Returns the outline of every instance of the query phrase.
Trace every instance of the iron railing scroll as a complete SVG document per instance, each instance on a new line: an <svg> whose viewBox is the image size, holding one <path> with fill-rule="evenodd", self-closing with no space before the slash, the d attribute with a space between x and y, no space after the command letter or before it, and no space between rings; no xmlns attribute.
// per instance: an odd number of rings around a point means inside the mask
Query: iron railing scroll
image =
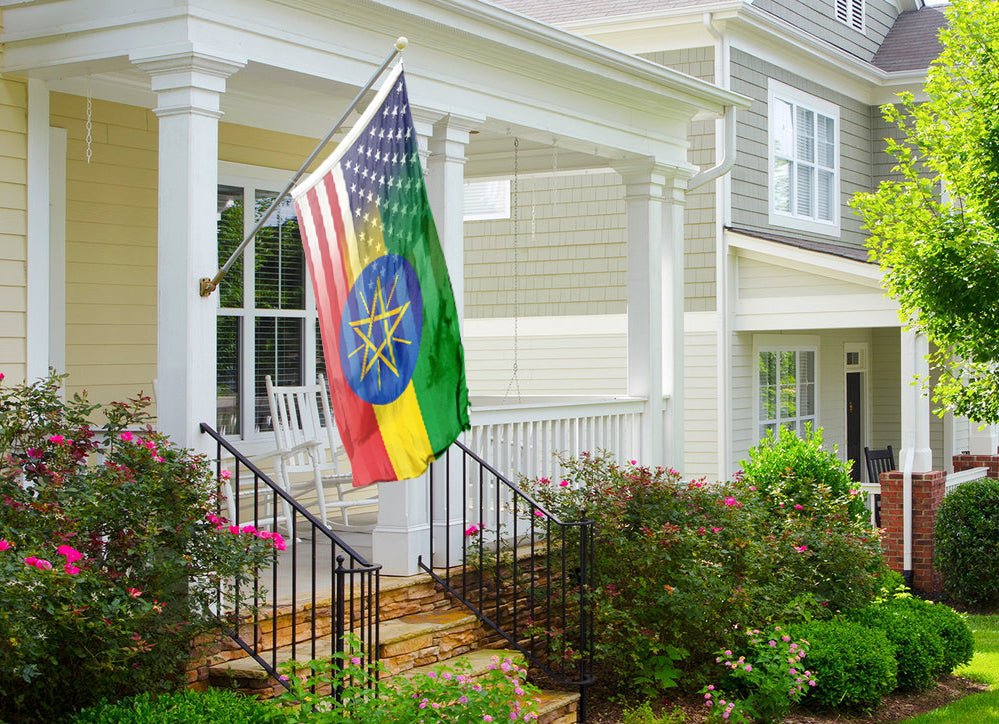
<svg viewBox="0 0 999 724"><path fill-rule="evenodd" d="M592 682L593 639L592 618L587 592L593 549L593 521L563 522L462 443L457 442L431 468L429 476L430 521L447 521L443 546L431 526L429 563L421 558L419 566L493 630L497 636L526 657L534 675L539 674L555 685L580 688L579 721L586 721L586 690ZM454 489L460 485L460 505ZM457 534L462 538L461 544L453 543ZM440 496L441 489L453 492Z"/></svg>
<svg viewBox="0 0 999 724"><path fill-rule="evenodd" d="M209 425L203 422L200 429L215 441L215 474L221 486L217 514L226 514L228 523L281 533L287 543L284 551L275 547L269 568L256 571L248 583L234 585L230 603L223 609L221 589L217 605L226 634L279 682L278 664L290 658L301 662L329 657L345 650L348 632L360 639L362 649L351 654L362 659L362 665L375 673L379 646L379 587L380 565L372 565Z"/></svg>

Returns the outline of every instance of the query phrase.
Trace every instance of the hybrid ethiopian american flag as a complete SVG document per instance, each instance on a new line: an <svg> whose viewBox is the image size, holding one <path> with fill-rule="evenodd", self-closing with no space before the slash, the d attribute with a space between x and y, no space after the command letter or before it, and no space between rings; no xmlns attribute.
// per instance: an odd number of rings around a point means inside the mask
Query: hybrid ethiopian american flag
<svg viewBox="0 0 999 724"><path fill-rule="evenodd" d="M307 260L314 286L334 416L352 466L354 486L416 477L469 426L464 360L451 284L427 197L402 67L394 67L373 101L330 157L293 192Z"/></svg>

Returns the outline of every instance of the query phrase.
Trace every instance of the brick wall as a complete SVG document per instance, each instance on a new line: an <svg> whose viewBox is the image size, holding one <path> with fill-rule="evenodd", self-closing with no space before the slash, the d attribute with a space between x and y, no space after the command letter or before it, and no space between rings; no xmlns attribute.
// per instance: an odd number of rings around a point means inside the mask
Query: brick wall
<svg viewBox="0 0 999 724"><path fill-rule="evenodd" d="M953 456L953 464L955 473L970 469L980 467L988 467L988 477L993 478L999 478L999 455L982 455L961 454Z"/></svg>
<svg viewBox="0 0 999 724"><path fill-rule="evenodd" d="M914 590L925 593L935 593L940 591L940 579L933 566L935 518L946 491L946 474L943 470L912 474L912 586ZM881 473L881 523L884 530L882 541L885 560L890 568L902 574L904 567L903 474L900 470Z"/></svg>

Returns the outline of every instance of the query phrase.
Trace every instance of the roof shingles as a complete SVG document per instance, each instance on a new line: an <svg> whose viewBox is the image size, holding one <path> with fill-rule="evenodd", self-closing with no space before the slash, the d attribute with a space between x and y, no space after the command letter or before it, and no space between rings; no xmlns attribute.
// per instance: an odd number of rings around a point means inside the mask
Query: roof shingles
<svg viewBox="0 0 999 724"><path fill-rule="evenodd" d="M905 12L899 15L872 61L873 65L885 71L894 72L926 69L940 53L942 48L938 39L939 30L946 25L946 16L937 7L924 7L918 10Z"/></svg>

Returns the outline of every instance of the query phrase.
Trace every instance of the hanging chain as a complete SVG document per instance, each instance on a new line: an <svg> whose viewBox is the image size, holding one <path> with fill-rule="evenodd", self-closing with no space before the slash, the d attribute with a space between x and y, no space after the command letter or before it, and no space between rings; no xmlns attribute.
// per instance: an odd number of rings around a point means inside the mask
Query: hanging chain
<svg viewBox="0 0 999 724"><path fill-rule="evenodd" d="M91 163L92 156L93 128L92 116L93 114L91 87L89 77L87 83L86 108L86 122L85 126L86 132L85 140L86 144L86 148L85 155L87 164Z"/></svg>
<svg viewBox="0 0 999 724"><path fill-rule="evenodd" d="M506 391L505 397L509 397L512 389L516 389L517 401L521 403L521 393L518 376L519 362L519 308L520 304L519 295L519 169L519 138L514 137L514 173L512 181L513 261L513 280L514 284L513 315L513 356L512 375ZM533 203L532 205L532 227L533 225Z"/></svg>

